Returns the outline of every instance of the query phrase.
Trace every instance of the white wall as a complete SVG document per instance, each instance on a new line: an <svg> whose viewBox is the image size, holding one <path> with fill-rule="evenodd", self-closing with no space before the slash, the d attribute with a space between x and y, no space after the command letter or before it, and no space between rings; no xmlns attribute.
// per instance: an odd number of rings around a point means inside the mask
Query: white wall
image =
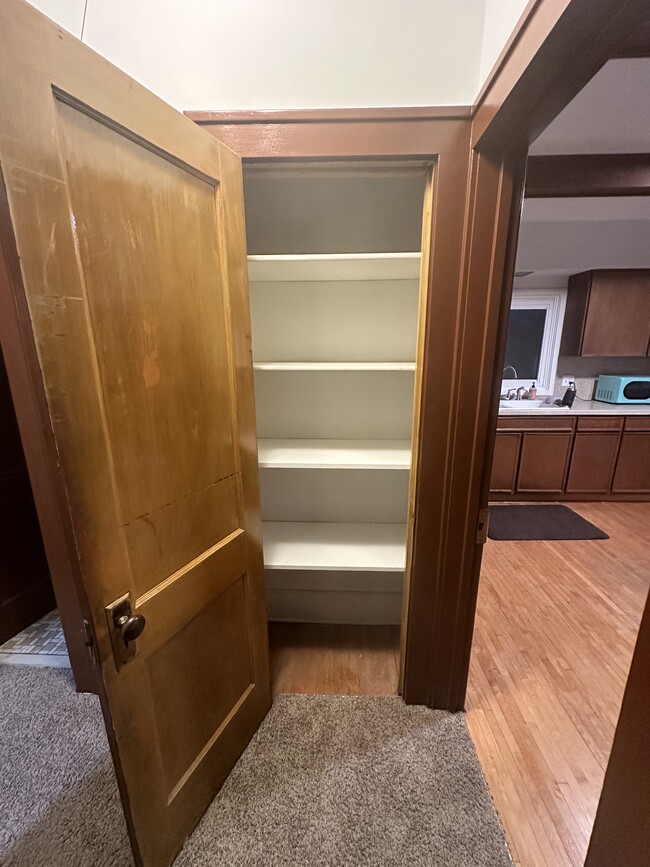
<svg viewBox="0 0 650 867"><path fill-rule="evenodd" d="M480 67L480 79L479 88L483 84L516 25L529 0L485 0L484 27L482 41Z"/></svg>
<svg viewBox="0 0 650 867"><path fill-rule="evenodd" d="M471 104L478 88L484 0L272 0L87 0L83 40L178 109L250 109ZM79 11L85 0L31 0L75 34L80 35Z"/></svg>

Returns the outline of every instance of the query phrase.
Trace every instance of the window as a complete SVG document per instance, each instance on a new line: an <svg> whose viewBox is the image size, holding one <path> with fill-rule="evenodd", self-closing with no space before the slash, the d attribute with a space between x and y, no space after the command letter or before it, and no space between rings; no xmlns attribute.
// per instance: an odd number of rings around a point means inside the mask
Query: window
<svg viewBox="0 0 650 867"><path fill-rule="evenodd" d="M504 364L503 391L521 386L529 388L534 381L540 395L553 394L566 298L566 290L551 290L547 291L514 289L510 312Z"/></svg>

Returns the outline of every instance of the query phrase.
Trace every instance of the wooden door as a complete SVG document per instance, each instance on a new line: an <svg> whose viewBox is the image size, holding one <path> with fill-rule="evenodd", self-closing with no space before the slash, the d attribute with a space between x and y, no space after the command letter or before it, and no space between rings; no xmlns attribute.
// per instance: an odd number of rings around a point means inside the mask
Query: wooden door
<svg viewBox="0 0 650 867"><path fill-rule="evenodd" d="M60 469L61 521L69 527L69 558L91 618L103 707L137 862L158 867L171 861L263 718L270 703L240 161L230 151L23 2L5 0L0 15L0 165L6 197L0 218L3 249L13 251L14 301L22 315L23 341L35 348L43 397L43 429L53 438ZM131 617L143 616L147 624L132 619L113 625L114 602L131 603Z"/></svg>

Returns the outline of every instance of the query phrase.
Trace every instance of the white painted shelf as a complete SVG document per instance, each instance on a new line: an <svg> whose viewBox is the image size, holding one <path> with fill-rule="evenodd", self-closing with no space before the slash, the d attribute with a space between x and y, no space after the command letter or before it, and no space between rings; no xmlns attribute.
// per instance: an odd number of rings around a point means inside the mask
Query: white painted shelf
<svg viewBox="0 0 650 867"><path fill-rule="evenodd" d="M322 439L262 439L258 441L259 466L265 468L316 469L344 468L349 469L363 469L408 470L411 464L411 443L407 440L344 440Z"/></svg>
<svg viewBox="0 0 650 867"><path fill-rule="evenodd" d="M317 254L291 255L265 255L248 257L249 281L255 282L329 281L419 279L420 253L416 252L396 253Z"/></svg>
<svg viewBox="0 0 650 867"><path fill-rule="evenodd" d="M254 369L264 371L370 371L402 371L411 372L415 371L415 362L349 362L254 362Z"/></svg>
<svg viewBox="0 0 650 867"><path fill-rule="evenodd" d="M399 572L405 570L406 550L406 524L316 523L290 522L263 522L264 560L266 569L336 571Z"/></svg>

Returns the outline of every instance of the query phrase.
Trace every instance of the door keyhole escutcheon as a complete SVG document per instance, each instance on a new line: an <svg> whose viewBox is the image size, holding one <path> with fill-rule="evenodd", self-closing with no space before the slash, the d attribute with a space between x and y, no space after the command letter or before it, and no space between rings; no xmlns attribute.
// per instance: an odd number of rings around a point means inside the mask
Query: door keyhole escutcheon
<svg viewBox="0 0 650 867"><path fill-rule="evenodd" d="M130 594L127 593L105 608L116 666L118 670L135 656L137 651L136 640L142 633L146 624L146 619L142 614L133 613Z"/></svg>

